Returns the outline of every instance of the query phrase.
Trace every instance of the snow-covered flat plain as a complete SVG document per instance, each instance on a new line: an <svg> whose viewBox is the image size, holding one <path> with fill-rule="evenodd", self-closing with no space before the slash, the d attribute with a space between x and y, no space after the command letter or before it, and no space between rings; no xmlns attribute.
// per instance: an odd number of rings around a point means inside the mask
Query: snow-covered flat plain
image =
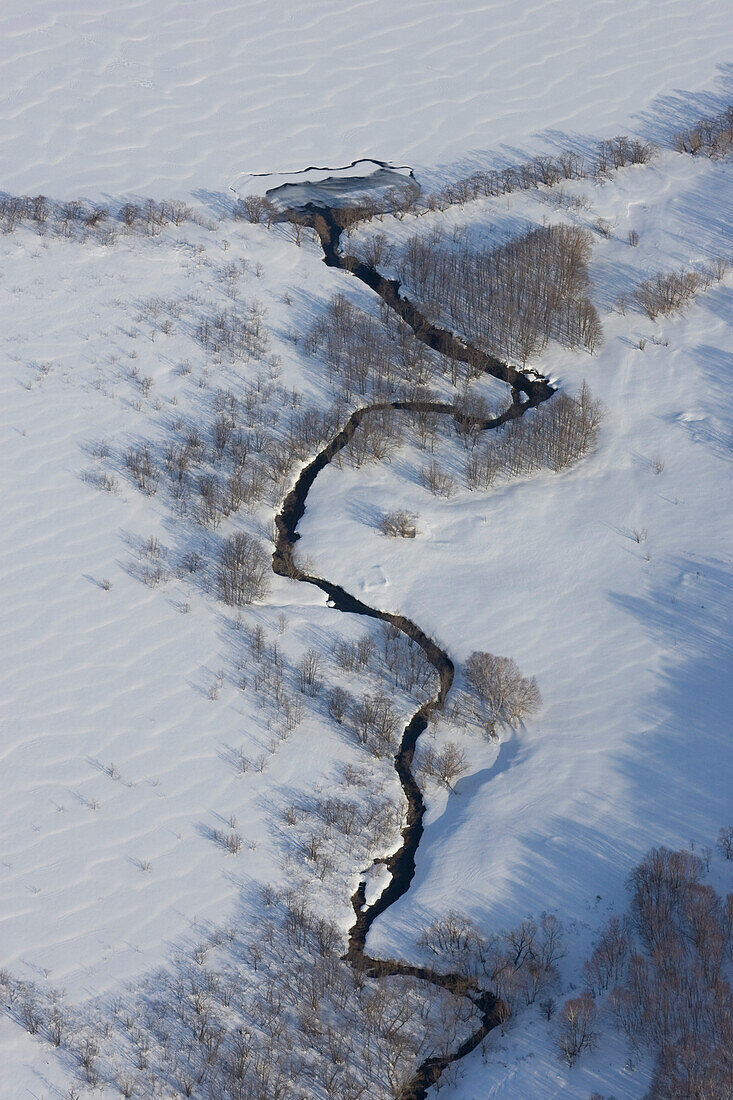
<svg viewBox="0 0 733 1100"><path fill-rule="evenodd" d="M0 650L0 968L80 1004L105 1003L223 925L256 920L260 887L304 878L304 864L283 825L284 807L339 788L344 763L366 768L374 791L401 805L390 762L372 760L312 699L288 739L256 692L251 631L260 626L285 656L287 688L297 698L294 667L309 646L324 653L326 683L373 689L377 680L341 675L331 658L335 636L359 637L364 627L332 612L318 592L273 576L267 600L237 615L216 598L215 571L189 569L192 551L214 563L222 537L241 527L271 552L272 519L284 487L273 482L260 502L212 531L177 511L164 487L149 497L133 486L124 455L147 440L160 461L175 432L210 432L219 392L272 391L267 407L283 426L298 403L327 407L324 363L299 341L338 291L375 313L368 290L324 265L312 236L232 220L230 187L246 172L273 172L371 155L413 166L423 184L551 147L588 143L622 129L656 138L725 102L731 83L729 14L721 3L433 3L195 4L172 0L102 5L10 2L1 11L0 191L108 201L179 195L196 217L151 237L120 231L114 242L19 229L0 238L0 474L3 484ZM566 220L611 231L595 233L590 275L606 338L595 357L553 346L533 366L570 394L585 380L607 409L597 450L573 469L437 499L419 484L423 455L407 445L387 464L325 469L310 494L298 550L317 570L373 606L406 613L447 650L458 666L476 648L507 655L538 680L545 701L540 715L496 747L443 723L437 734L464 743L472 767L450 796L432 785L414 884L369 934L372 953L416 959L416 938L429 920L459 907L490 931L551 911L567 926L562 992L569 994L593 935L609 913L623 910L627 872L652 844L708 846L731 817L731 437L731 275L675 316L655 321L613 303L653 271L693 266L731 252L732 165L664 152L650 165L622 170L606 183L568 183L576 205L533 192L361 228L357 241L381 231L396 243L432 228L498 243L532 225ZM643 1096L650 1072L609 1028L602 1049L570 1072L559 1063L547 1025L534 1007L468 1059L442 1093L457 1100L569 1097L584 1100L595 1089L629 1100ZM0 1019L0 1093L9 1100L69 1096L75 1068L7 1017ZM261 359L219 363L196 336L199 321L243 302L260 304L269 343ZM334 867L312 886L318 905L345 930L353 917L347 900L366 867L340 851ZM417 539L387 539L376 530L378 515L399 506L419 514ZM461 486L462 447L446 439L439 455ZM221 838L241 833L240 854L227 852ZM504 387L481 382L496 401Z"/></svg>
<svg viewBox="0 0 733 1100"><path fill-rule="evenodd" d="M62 0L7 1L0 14L2 44L0 182L10 192L52 192L63 198L126 192L180 194L200 189L222 192L239 173L287 170L312 164L345 164L363 155L426 167L474 161L487 150L514 149L540 134L551 142L577 135L601 136L627 126L642 113L663 115L671 105L698 115L710 112L717 77L730 82L730 20L726 5L718 0L672 0L662 5L646 0L611 4L598 0L529 0L525 3L428 0L340 2L336 0L225 3L220 0L125 0L115 5L83 0L71 7Z"/></svg>

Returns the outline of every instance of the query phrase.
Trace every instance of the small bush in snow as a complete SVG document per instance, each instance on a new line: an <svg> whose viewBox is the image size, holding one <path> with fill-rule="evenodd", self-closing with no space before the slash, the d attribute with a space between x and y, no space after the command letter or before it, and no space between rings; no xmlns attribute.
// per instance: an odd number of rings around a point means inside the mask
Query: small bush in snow
<svg viewBox="0 0 733 1100"><path fill-rule="evenodd" d="M382 534L392 537L415 538L417 533L416 522L416 516L404 511L397 511L383 515L379 523L379 529Z"/></svg>

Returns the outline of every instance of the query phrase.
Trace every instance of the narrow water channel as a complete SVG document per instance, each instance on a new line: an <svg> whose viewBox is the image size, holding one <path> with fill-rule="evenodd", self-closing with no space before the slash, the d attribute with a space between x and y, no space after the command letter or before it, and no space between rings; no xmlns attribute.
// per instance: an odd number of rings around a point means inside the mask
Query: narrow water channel
<svg viewBox="0 0 733 1100"><path fill-rule="evenodd" d="M398 401L380 403L354 410L344 426L307 465L284 500L276 521L276 543L272 567L277 574L317 587L326 594L330 606L343 613L363 615L389 622L422 649L439 677L436 693L414 713L404 730L393 763L407 801L407 816L400 848L384 861L390 880L375 901L366 905L366 883L362 881L351 899L356 919L349 933L347 960L373 977L406 975L443 987L455 995L469 998L481 1019L480 1026L454 1051L423 1061L401 1093L400 1100L426 1100L428 1088L439 1080L446 1067L472 1052L489 1032L501 1023L504 1007L495 996L459 974L445 974L396 960L372 958L366 951L366 937L374 921L408 891L415 873L415 858L423 834L424 798L412 770L415 747L433 712L443 707L454 678L454 666L448 654L407 617L370 607L335 583L299 569L293 552L299 536L297 527L305 511L308 494L318 475L348 443L368 415L386 410L439 413L464 424L468 421L481 430L493 430L551 397L555 389L543 378L529 375L493 357L429 322L414 304L399 295L400 282L384 278L376 269L339 250L341 232L336 210L312 203L297 210L301 222L305 215L321 240L325 263L361 280L408 324L418 339L442 354L501 379L511 387L512 401L504 413L494 418L479 421L446 403Z"/></svg>

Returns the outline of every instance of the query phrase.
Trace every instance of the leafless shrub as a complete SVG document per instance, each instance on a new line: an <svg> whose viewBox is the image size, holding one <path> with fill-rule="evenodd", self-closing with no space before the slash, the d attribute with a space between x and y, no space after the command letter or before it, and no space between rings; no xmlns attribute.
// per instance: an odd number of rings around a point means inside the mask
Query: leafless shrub
<svg viewBox="0 0 733 1100"><path fill-rule="evenodd" d="M177 227L178 226L191 219L194 214L191 209L183 200L169 200L167 204L169 217Z"/></svg>
<svg viewBox="0 0 733 1100"><path fill-rule="evenodd" d="M120 212L120 218L126 226L131 228L140 220L141 214L140 208L135 204L129 202L122 205Z"/></svg>
<svg viewBox="0 0 733 1100"><path fill-rule="evenodd" d="M731 263L729 259L724 257L716 257L712 262L709 269L712 278L718 282L722 281L725 277L730 269Z"/></svg>
<svg viewBox="0 0 733 1100"><path fill-rule="evenodd" d="M627 238L628 244L632 247L637 247L639 242L639 234L637 230L631 229L628 233Z"/></svg>
<svg viewBox="0 0 733 1100"><path fill-rule="evenodd" d="M157 490L159 474L148 445L144 443L141 447L130 449L125 456L125 463L141 491L152 496Z"/></svg>
<svg viewBox="0 0 733 1100"><path fill-rule="evenodd" d="M142 218L145 231L151 236L157 236L168 223L170 219L171 211L168 204L151 199L147 199L143 205L142 212Z"/></svg>
<svg viewBox="0 0 733 1100"><path fill-rule="evenodd" d="M20 1011L20 1015L23 1023L29 1034L34 1035L38 1033L41 1026L42 1020L38 1005L31 989L27 994L22 1003Z"/></svg>
<svg viewBox="0 0 733 1100"><path fill-rule="evenodd" d="M612 917L604 927L590 957L584 965L584 970L590 991L595 995L601 995L608 990L612 982L618 982L623 978L631 947L631 938L628 920Z"/></svg>
<svg viewBox="0 0 733 1100"><path fill-rule="evenodd" d="M466 486L473 491L486 491L494 485L503 468L503 463L499 447L488 445L477 450L473 451L467 460L465 470Z"/></svg>
<svg viewBox="0 0 733 1100"><path fill-rule="evenodd" d="M59 1047L61 1044L67 1031L68 1023L64 1015L57 1005L51 1011L48 1021L48 1029L49 1039L55 1047Z"/></svg>
<svg viewBox="0 0 733 1100"><path fill-rule="evenodd" d="M199 478L199 514L200 522L215 529L220 525L224 512L225 502L223 494L215 477L207 474Z"/></svg>
<svg viewBox="0 0 733 1100"><path fill-rule="evenodd" d="M220 552L218 579L220 593L225 602L231 605L242 605L264 599L269 589L269 562L259 543L246 533L238 533L225 541Z"/></svg>
<svg viewBox="0 0 733 1100"><path fill-rule="evenodd" d="M337 663L344 671L355 672L362 671L367 668L374 652L375 644L370 634L365 634L355 642L351 642L339 637L334 644L334 656Z"/></svg>
<svg viewBox="0 0 733 1100"><path fill-rule="evenodd" d="M362 248L362 254L366 263L375 268L383 268L390 265L394 255L394 249L384 233L377 233L369 236Z"/></svg>
<svg viewBox="0 0 733 1100"><path fill-rule="evenodd" d="M233 855L240 854L243 842L241 834L235 831L232 831L225 834L223 840L224 848Z"/></svg>
<svg viewBox="0 0 733 1100"><path fill-rule="evenodd" d="M237 200L234 210L234 217L245 219L252 223L270 222L275 212L273 204L263 196L254 195Z"/></svg>
<svg viewBox="0 0 733 1100"><path fill-rule="evenodd" d="M420 472L420 479L423 486L436 496L442 496L448 498L454 495L456 488L455 479L441 468L437 462L432 462L422 468Z"/></svg>
<svg viewBox="0 0 733 1100"><path fill-rule="evenodd" d="M392 676L384 679L392 680L392 684L421 697L434 686L435 670L421 647L406 637L397 627L390 623L382 623L383 664Z"/></svg>
<svg viewBox="0 0 733 1100"><path fill-rule="evenodd" d="M384 514L379 522L379 529L382 534L392 537L399 537L412 539L416 537L417 532L416 523L416 516L410 513L403 511L395 511L395 512Z"/></svg>

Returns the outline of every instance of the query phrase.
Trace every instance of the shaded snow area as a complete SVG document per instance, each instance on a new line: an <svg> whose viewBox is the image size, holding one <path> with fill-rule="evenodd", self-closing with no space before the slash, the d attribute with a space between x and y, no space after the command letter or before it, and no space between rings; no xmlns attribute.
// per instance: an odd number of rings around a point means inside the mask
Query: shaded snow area
<svg viewBox="0 0 733 1100"><path fill-rule="evenodd" d="M339 293L384 329L379 298L349 274L326 267L316 234L303 226L251 224L234 214L233 199L287 186L328 201L375 171L380 186L415 178L426 192L462 175L572 146L585 152L620 129L661 145L650 163L421 213L383 215L343 236L340 248L401 279L400 251L415 234L448 250L497 247L533 229L568 223L591 233L588 294L600 314L604 340L593 355L553 343L527 365L573 397L585 382L605 409L596 447L573 466L467 488L468 442L445 417L428 440L401 412L402 436L378 462L352 448L316 477L295 546L299 568L340 585L370 607L407 616L446 651L457 669L449 702L466 694L465 661L474 650L509 656L543 693L538 714L490 739L449 705L422 736L422 752L453 742L466 756L453 790L422 774L427 810L411 889L370 928L368 954L428 965L420 933L453 909L465 913L488 935L549 913L563 923L566 945L553 995L560 1003L583 988L583 962L607 918L628 908L627 876L651 846L705 850L733 819L731 733L733 278L728 270L675 313L651 319L629 301L636 285L658 271L694 270L733 254L733 162L672 152L669 134L730 99L730 16L719 1L506 3L187 3L180 0L7 4L1 8L0 193L107 204L106 219L87 206L37 219L0 217L0 474L4 489L0 541L0 997L0 1094L4 1100L116 1099L137 1074L159 1072L153 1022L202 983L232 1036L264 1002L328 1061L327 1039L286 995L294 955L276 959L284 896L297 887L344 938L355 917L350 899L362 881L370 905L390 879L382 858L399 849L406 803L393 766L394 740L437 680L373 620L335 613L320 590L271 573L275 516L300 471L353 409L375 398L343 386L314 331ZM602 1016L599 1044L569 1069L557 1054L556 1025L532 1003L444 1075L444 1100L587 1100L591 1093L641 1100L653 1063ZM224 603L218 569L224 542L238 532L256 541L266 566L257 600L237 608ZM437 402L480 395L496 410L509 404L509 388L488 376L469 382L432 351L420 362ZM381 748L361 743L347 715L361 698L379 698L390 732ZM54 1047L25 1007L29 988L46 1021L57 999L77 1040ZM172 1036L175 1079L133 1086L132 1096L186 1096L187 1076ZM427 1034L438 1035L450 1011L437 997L418 1013L419 987L403 995ZM398 509L414 516L414 538L386 537L379 524ZM731 891L731 863L715 854L703 881ZM361 1020L367 993L350 983L338 1011ZM428 490L424 468L435 461L449 478L444 494ZM327 1100L309 1070L292 1096ZM79 1056L88 1040L96 1049L85 1079ZM143 203L179 197L177 214ZM455 1049L471 1028L451 1017ZM191 1076L189 1096L218 1094ZM283 1003L272 1009L278 965ZM305 939L295 960L306 975Z"/></svg>

